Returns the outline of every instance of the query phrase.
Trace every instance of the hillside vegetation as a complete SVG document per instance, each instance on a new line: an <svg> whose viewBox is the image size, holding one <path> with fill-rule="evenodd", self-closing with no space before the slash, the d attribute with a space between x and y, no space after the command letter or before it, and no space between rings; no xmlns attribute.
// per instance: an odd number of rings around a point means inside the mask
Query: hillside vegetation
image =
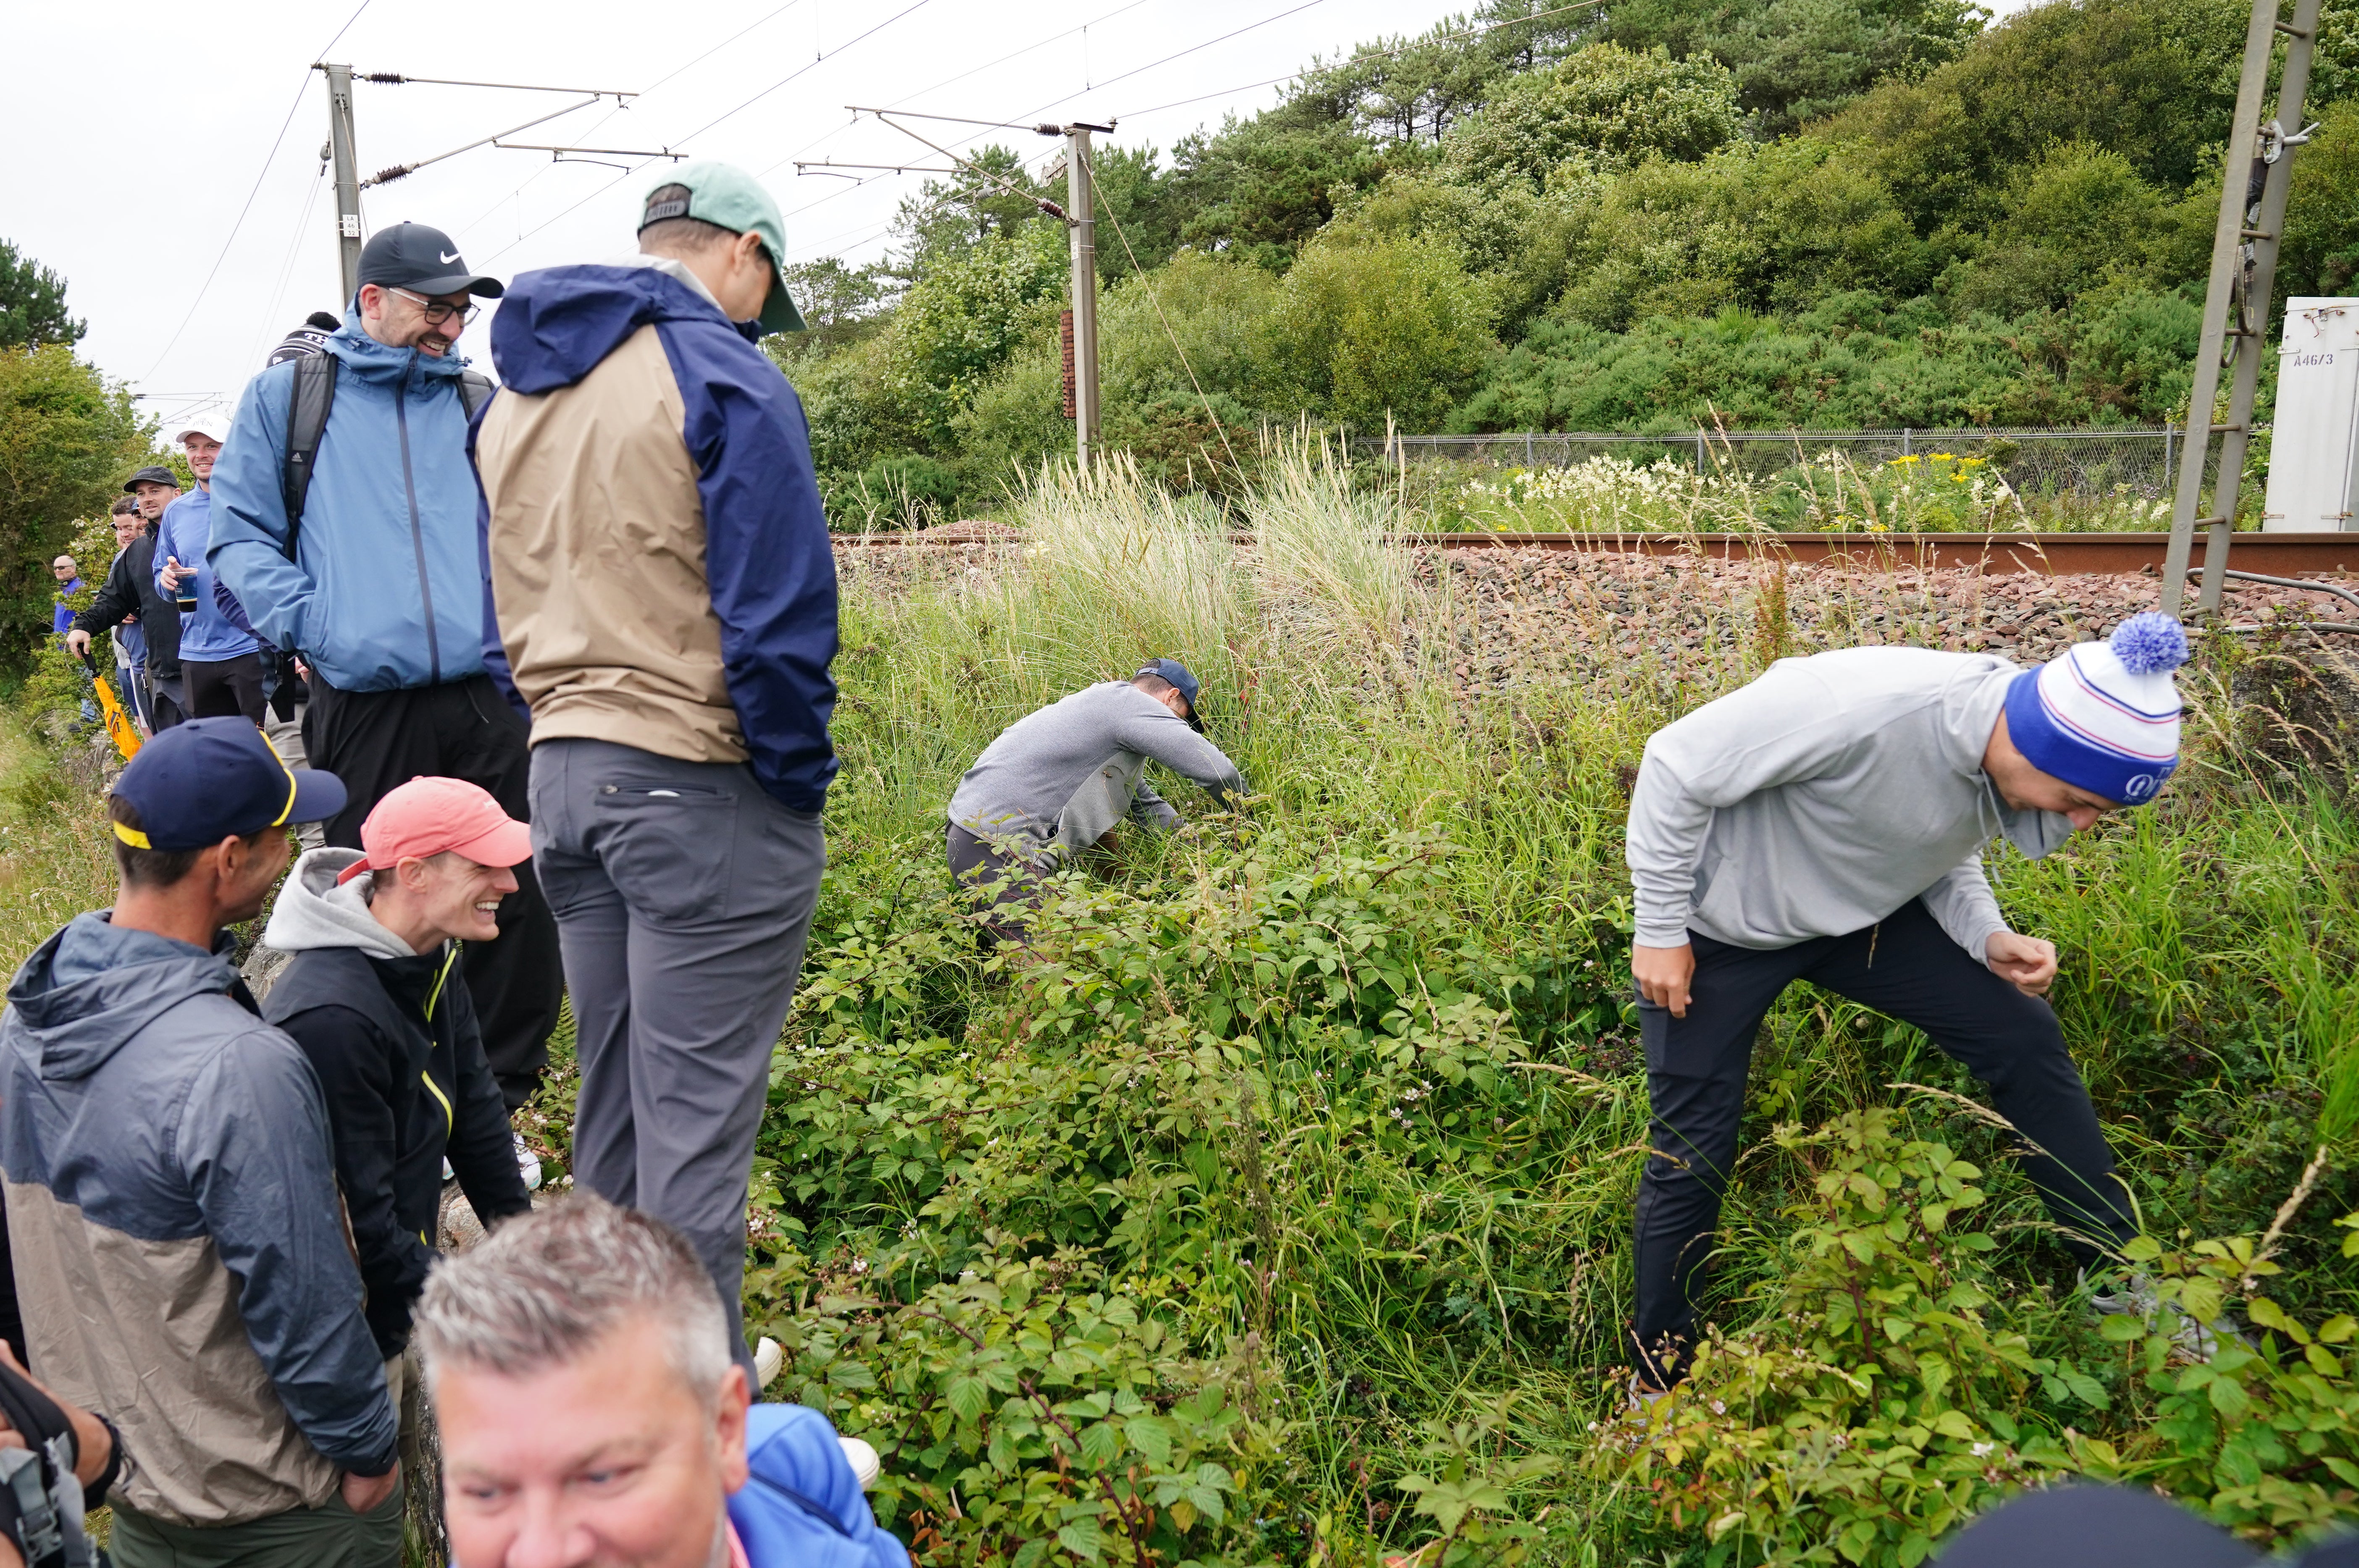
<svg viewBox="0 0 2359 1568"><path fill-rule="evenodd" d="M1435 431L2149 424L2183 417L2246 8L2229 0L2048 0L1995 25L1962 0L1631 0L1565 16L1541 0L1497 0L1418 39L1381 39L1306 71L1275 109L1192 134L1169 151L1114 143L1099 153L1105 437L1160 482L1216 490L1256 461L1236 433L1302 421ZM1071 439L1060 408L1056 320L1067 289L1064 232L1002 186L969 173L905 201L891 258L862 269L832 259L797 269L813 333L770 341L804 396L835 510L853 524L987 502ZM2323 128L2299 157L2278 295L2346 290L2359 264L2359 47L2350 6L2329 5L2309 105ZM1042 192L1007 146L974 153L995 178Z"/></svg>

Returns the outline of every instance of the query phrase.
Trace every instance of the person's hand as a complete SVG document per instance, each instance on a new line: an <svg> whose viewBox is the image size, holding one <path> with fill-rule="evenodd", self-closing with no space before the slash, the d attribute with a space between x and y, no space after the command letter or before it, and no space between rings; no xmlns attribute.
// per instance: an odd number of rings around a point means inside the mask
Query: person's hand
<svg viewBox="0 0 2359 1568"><path fill-rule="evenodd" d="M184 579L194 575L196 568L183 566L177 561L177 557L168 555L167 564L160 574L161 581L167 589L177 590Z"/></svg>
<svg viewBox="0 0 2359 1568"><path fill-rule="evenodd" d="M88 658L92 639L91 633L76 627L66 633L65 644L69 652L78 659Z"/></svg>
<svg viewBox="0 0 2359 1568"><path fill-rule="evenodd" d="M312 671L299 654L293 660L293 666L299 678L309 684L312 677Z"/></svg>
<svg viewBox="0 0 2359 1568"><path fill-rule="evenodd" d="M1985 944L1989 968L2026 994L2036 997L2046 996L2058 972L2057 951L2053 942L2003 930L1991 935Z"/></svg>
<svg viewBox="0 0 2359 1568"><path fill-rule="evenodd" d="M400 1468L397 1461L391 1469L378 1476L365 1477L348 1471L342 1476L341 1490L344 1502L356 1514L368 1514L383 1504L400 1484Z"/></svg>
<svg viewBox="0 0 2359 1568"><path fill-rule="evenodd" d="M1695 961L1691 945L1683 944L1675 947L1656 947L1633 943L1631 967L1644 1000L1668 1009L1674 1017L1683 1018L1690 1000Z"/></svg>

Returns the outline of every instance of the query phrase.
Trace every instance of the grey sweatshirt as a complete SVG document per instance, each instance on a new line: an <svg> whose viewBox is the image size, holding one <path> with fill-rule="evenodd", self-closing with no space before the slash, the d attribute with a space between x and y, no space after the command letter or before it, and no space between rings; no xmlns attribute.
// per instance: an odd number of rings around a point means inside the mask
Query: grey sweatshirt
<svg viewBox="0 0 2359 1568"><path fill-rule="evenodd" d="M1002 732L962 778L947 810L950 821L981 837L1028 838L1044 853L1071 852L1093 843L1128 813L1145 823L1169 829L1180 816L1142 777L1146 760L1158 761L1222 798L1245 793L1244 780L1228 758L1157 698L1120 681L1094 684L1023 719Z"/></svg>
<svg viewBox="0 0 2359 1568"><path fill-rule="evenodd" d="M1649 946L1680 946L1693 931L1744 948L1773 949L1869 927L1920 895L1946 933L1977 960L1987 963L1986 939L2006 928L1980 862L1984 846L2001 833L2033 859L2055 849L2072 830L2063 816L2008 808L1981 768L2016 665L1995 656L1906 648L1857 648L1778 662L1751 685L1706 705L1658 732L1647 742L1627 822L1626 856L1636 892L1636 942Z"/></svg>
<svg viewBox="0 0 2359 1568"><path fill-rule="evenodd" d="M278 896L261 939L264 946L288 953L332 947L357 948L372 957L400 958L417 956L409 946L375 919L369 905L374 874L366 872L339 886L335 879L348 865L365 858L362 850L325 846L304 853L297 860Z"/></svg>

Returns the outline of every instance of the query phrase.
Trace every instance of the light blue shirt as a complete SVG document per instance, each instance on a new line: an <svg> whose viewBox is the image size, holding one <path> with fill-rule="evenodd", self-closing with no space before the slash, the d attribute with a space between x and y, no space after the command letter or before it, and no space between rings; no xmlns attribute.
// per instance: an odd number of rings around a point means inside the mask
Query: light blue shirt
<svg viewBox="0 0 2359 1568"><path fill-rule="evenodd" d="M167 507L160 523L153 564L158 590L168 601L176 598L176 590L165 586L163 573L168 560L177 558L182 566L198 568L194 579L184 579L177 596L183 600L193 591L197 607L181 614L180 656L184 660L220 661L259 651L257 641L228 623L213 601L213 573L206 561L211 532L212 494L202 486L179 497Z"/></svg>

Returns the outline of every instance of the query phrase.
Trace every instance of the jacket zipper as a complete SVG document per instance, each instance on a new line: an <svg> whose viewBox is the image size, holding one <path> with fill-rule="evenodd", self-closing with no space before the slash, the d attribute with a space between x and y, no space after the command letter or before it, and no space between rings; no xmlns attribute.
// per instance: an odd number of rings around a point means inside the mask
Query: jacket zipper
<svg viewBox="0 0 2359 1568"><path fill-rule="evenodd" d="M405 374L397 391L397 415L408 511L412 529L414 552L419 581L429 664L429 684L440 684L439 646L418 502L416 494L406 416L407 392L410 376Z"/></svg>

